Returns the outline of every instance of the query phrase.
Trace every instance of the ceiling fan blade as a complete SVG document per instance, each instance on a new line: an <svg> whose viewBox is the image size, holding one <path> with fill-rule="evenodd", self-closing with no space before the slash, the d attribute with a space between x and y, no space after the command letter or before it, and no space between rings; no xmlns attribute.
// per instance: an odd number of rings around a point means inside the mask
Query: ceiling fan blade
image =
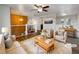
<svg viewBox="0 0 79 59"><path fill-rule="evenodd" d="M35 4L34 5L34 6L38 8L40 7Z"/></svg>
<svg viewBox="0 0 79 59"><path fill-rule="evenodd" d="M49 8L49 6L44 6L46 7L42 7L45 8Z"/></svg>
<svg viewBox="0 0 79 59"><path fill-rule="evenodd" d="M42 11L48 12L48 10L44 10Z"/></svg>
<svg viewBox="0 0 79 59"><path fill-rule="evenodd" d="M43 11L48 12L48 10L44 8L43 7Z"/></svg>

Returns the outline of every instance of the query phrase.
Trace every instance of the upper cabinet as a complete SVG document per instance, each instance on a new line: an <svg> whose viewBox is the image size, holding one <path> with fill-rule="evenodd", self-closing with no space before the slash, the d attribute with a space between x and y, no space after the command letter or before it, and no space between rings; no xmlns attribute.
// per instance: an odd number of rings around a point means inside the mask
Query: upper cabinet
<svg viewBox="0 0 79 59"><path fill-rule="evenodd" d="M28 17L27 16L23 16L19 15L11 14L11 25L23 25L27 24L28 20Z"/></svg>

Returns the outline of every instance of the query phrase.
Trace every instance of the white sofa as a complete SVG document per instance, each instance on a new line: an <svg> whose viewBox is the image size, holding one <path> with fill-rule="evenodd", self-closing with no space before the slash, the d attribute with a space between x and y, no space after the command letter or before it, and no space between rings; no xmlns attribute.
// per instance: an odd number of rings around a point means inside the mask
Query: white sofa
<svg viewBox="0 0 79 59"><path fill-rule="evenodd" d="M18 41L15 41L12 46L11 48L7 49L6 48L6 53L9 54L27 54L27 52L23 49Z"/></svg>
<svg viewBox="0 0 79 59"><path fill-rule="evenodd" d="M4 38L2 34L0 34L0 54L4 54L5 53L5 49Z"/></svg>
<svg viewBox="0 0 79 59"><path fill-rule="evenodd" d="M4 35L0 34L0 54L23 54L27 53L21 46L19 42L14 40L11 38L10 37L4 41ZM8 46L8 48L4 47L7 46ZM5 43L6 43L6 44L5 45Z"/></svg>

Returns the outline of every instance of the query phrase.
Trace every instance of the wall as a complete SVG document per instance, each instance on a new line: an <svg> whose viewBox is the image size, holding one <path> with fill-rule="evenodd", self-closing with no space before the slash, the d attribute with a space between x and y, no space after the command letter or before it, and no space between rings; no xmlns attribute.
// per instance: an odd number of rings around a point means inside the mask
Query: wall
<svg viewBox="0 0 79 59"><path fill-rule="evenodd" d="M0 34L1 32L1 27L5 27L9 28L10 31L10 8L9 7L1 6L0 4ZM9 33L10 33L10 32L9 31Z"/></svg>

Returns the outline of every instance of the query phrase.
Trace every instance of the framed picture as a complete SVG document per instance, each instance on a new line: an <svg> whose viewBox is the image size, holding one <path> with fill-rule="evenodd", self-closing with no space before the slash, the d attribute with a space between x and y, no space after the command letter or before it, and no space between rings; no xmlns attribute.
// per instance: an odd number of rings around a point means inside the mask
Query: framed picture
<svg viewBox="0 0 79 59"><path fill-rule="evenodd" d="M43 22L45 23L43 24L53 24L53 20L47 20Z"/></svg>

